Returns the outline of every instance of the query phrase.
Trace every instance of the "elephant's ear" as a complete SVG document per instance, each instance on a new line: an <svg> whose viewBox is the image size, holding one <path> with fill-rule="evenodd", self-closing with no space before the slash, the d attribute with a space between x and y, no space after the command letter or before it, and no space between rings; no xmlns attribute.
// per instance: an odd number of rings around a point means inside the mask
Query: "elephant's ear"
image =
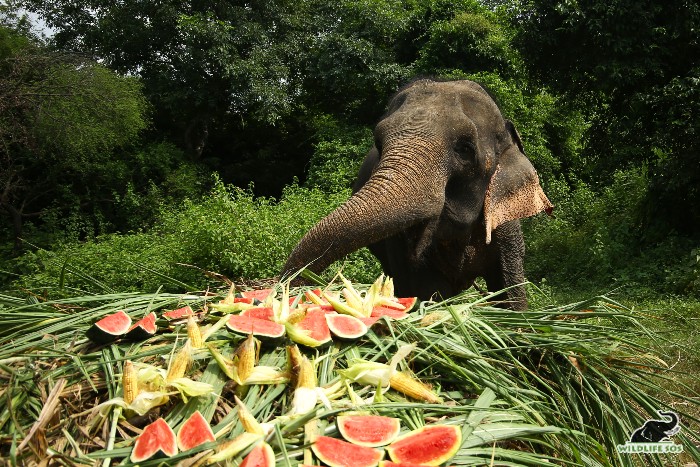
<svg viewBox="0 0 700 467"><path fill-rule="evenodd" d="M506 152L501 155L486 192L484 207L484 213L486 232L486 244L490 243L492 231L502 224L514 220L531 216L543 211L551 214L553 206L544 193L539 183L538 175L530 162L514 143Z"/></svg>

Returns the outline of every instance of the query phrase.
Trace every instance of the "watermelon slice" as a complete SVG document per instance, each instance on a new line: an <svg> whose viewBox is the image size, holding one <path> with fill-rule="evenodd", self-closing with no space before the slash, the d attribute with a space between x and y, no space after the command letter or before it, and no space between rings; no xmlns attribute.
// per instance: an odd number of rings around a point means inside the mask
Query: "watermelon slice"
<svg viewBox="0 0 700 467"><path fill-rule="evenodd" d="M191 307L188 305L177 309L164 312L162 316L168 320L168 321L183 320L190 316L194 316L195 314Z"/></svg>
<svg viewBox="0 0 700 467"><path fill-rule="evenodd" d="M330 467L376 467L383 456L383 452L374 448L356 445L339 439L323 436L319 436L312 446L312 450L316 456L323 462Z"/></svg>
<svg viewBox="0 0 700 467"><path fill-rule="evenodd" d="M230 330L239 334L248 335L251 333L262 340L265 340L281 338L285 333L285 326L269 320L239 315L233 315L229 317L226 325Z"/></svg>
<svg viewBox="0 0 700 467"><path fill-rule="evenodd" d="M379 467L430 467L422 464L404 463L395 463L391 461L385 460L384 460L379 463Z"/></svg>
<svg viewBox="0 0 700 467"><path fill-rule="evenodd" d="M399 434L400 428L400 420L396 418L376 415L344 415L338 416L336 422L341 435L348 441L354 444L370 447L384 446L396 439Z"/></svg>
<svg viewBox="0 0 700 467"><path fill-rule="evenodd" d="M241 292L241 296L244 298L249 298L258 300L262 303L270 294L274 292L275 289L267 288L265 289L260 289L248 291Z"/></svg>
<svg viewBox="0 0 700 467"><path fill-rule="evenodd" d="M177 444L179 448L183 452L205 443L215 441L213 432L209 424L199 411L195 411L182 425L178 431L177 436Z"/></svg>
<svg viewBox="0 0 700 467"><path fill-rule="evenodd" d="M102 344L109 343L114 341L126 333L131 327L132 321L129 315L122 310L106 316L93 324L86 333L86 336L95 343Z"/></svg>
<svg viewBox="0 0 700 467"><path fill-rule="evenodd" d="M139 341L144 340L155 335L157 330L156 321L156 316L154 312L151 312L130 327L126 334L126 338Z"/></svg>
<svg viewBox="0 0 700 467"><path fill-rule="evenodd" d="M372 317L363 317L359 318L368 328L372 326L380 319L381 319L381 316L376 316Z"/></svg>
<svg viewBox="0 0 700 467"><path fill-rule="evenodd" d="M375 306L372 310L371 317L388 317L399 320L408 317L408 313L404 311L400 311L395 309L384 306Z"/></svg>
<svg viewBox="0 0 700 467"><path fill-rule="evenodd" d="M398 463L408 463L432 466L437 466L451 459L458 451L462 442L462 433L459 426L451 425L428 425L410 432L398 438L387 447L387 451L392 461Z"/></svg>
<svg viewBox="0 0 700 467"><path fill-rule="evenodd" d="M392 308L398 310L406 312L410 312L416 305L418 301L418 297L406 297L404 298L396 298L395 303L391 303L387 301L382 302L381 306L388 308Z"/></svg>
<svg viewBox="0 0 700 467"><path fill-rule="evenodd" d="M263 442L254 447L241 463L239 467L275 467L275 456L273 451L269 444L263 441Z"/></svg>
<svg viewBox="0 0 700 467"><path fill-rule="evenodd" d="M139 463L158 455L164 455L168 457L174 456L178 451L176 437L174 432L163 418L159 418L144 428L143 432L138 436L129 459L134 463Z"/></svg>
<svg viewBox="0 0 700 467"><path fill-rule="evenodd" d="M362 320L349 315L325 313L326 320L331 333L341 339L353 340L363 336L367 333L368 328Z"/></svg>
<svg viewBox="0 0 700 467"><path fill-rule="evenodd" d="M272 321L274 320L274 312L272 307L257 307L244 310L239 314L242 316Z"/></svg>
<svg viewBox="0 0 700 467"><path fill-rule="evenodd" d="M319 347L332 341L332 337L326 319L326 312L320 309L310 309L297 311L291 314L286 324L287 331L290 338L295 342L310 347Z"/></svg>

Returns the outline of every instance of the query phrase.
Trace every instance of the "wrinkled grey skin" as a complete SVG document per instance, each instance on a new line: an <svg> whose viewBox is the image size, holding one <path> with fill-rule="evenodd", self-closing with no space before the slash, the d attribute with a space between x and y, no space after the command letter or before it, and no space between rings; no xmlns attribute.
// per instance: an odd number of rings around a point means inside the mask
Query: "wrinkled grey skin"
<svg viewBox="0 0 700 467"><path fill-rule="evenodd" d="M437 82L421 79L408 85L393 97L375 130L375 146L368 154L361 168L352 197L312 228L300 241L291 254L283 270L285 276L307 265L313 272L319 272L347 254L366 245L379 260L385 273L394 278L396 295L401 296L417 296L422 299L451 297L470 287L477 277L484 277L489 291L495 291L516 285L500 298L508 301L504 305L517 310L526 309L525 288L517 285L524 281L523 268L524 245L519 219L553 208L540 187L536 172L524 154L519 136L511 123L504 120L495 103L479 85L470 81Z"/></svg>

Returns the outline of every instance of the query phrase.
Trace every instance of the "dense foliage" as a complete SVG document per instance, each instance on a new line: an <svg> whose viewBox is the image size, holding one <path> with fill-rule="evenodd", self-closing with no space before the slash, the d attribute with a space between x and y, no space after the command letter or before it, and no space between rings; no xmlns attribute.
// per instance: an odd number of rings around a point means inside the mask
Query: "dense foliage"
<svg viewBox="0 0 700 467"><path fill-rule="evenodd" d="M312 223L347 197L355 172L372 141L371 130L389 96L405 81L420 75L475 79L488 87L519 130L550 198L557 205L556 218L527 221L528 277L553 283L599 286L634 283L669 292L700 294L700 210L697 123L700 109L700 7L691 2L547 2L539 0L426 0L326 0L194 3L175 0L160 2L81 0L23 0L0 8L0 226L5 284L13 280L26 287L71 285L76 287L155 288L165 280L156 274L144 274L135 263L199 288L206 276L174 263L186 263L234 277L260 278L276 274L288 251ZM348 264L360 280L374 275L378 266L364 250ZM49 38L38 37L18 7L37 14L52 30Z"/></svg>

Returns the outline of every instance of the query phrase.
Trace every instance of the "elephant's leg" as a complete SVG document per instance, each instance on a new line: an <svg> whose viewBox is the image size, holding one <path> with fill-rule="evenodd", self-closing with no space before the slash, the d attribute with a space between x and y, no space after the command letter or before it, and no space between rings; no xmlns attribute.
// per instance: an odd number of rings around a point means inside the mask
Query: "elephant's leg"
<svg viewBox="0 0 700 467"><path fill-rule="evenodd" d="M504 302L502 306L515 310L525 310L527 306L525 288L522 284L525 280L523 266L523 260L525 248L519 221L512 221L498 227L492 234L492 242L487 247L489 264L484 275L488 290L492 292L508 288L506 292L497 296L497 300Z"/></svg>

